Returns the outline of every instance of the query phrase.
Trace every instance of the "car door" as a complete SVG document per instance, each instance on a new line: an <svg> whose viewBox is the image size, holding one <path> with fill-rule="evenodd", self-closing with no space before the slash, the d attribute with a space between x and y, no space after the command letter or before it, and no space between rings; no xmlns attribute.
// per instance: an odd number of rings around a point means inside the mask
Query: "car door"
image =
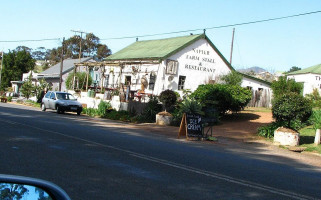
<svg viewBox="0 0 321 200"><path fill-rule="evenodd" d="M56 97L55 92L52 92L49 99L49 108L51 109L55 109L55 105Z"/></svg>
<svg viewBox="0 0 321 200"><path fill-rule="evenodd" d="M45 108L49 108L49 102L50 96L52 92L47 92L44 97L42 103L43 101L43 103L45 106Z"/></svg>

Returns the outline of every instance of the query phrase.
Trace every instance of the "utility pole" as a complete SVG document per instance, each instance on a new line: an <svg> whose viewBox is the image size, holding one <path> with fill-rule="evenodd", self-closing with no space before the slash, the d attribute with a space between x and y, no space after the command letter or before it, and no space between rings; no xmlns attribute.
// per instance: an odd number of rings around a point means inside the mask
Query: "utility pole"
<svg viewBox="0 0 321 200"><path fill-rule="evenodd" d="M65 37L63 37L62 47L61 54L61 59L60 70L60 74L59 87L59 91L61 91L62 81L62 75L63 67L64 53L64 49Z"/></svg>
<svg viewBox="0 0 321 200"><path fill-rule="evenodd" d="M1 64L0 77L0 87L1 85L2 71L3 66L4 54L2 50L2 58L1 56L2 60L1 58Z"/></svg>
<svg viewBox="0 0 321 200"><path fill-rule="evenodd" d="M75 33L80 33L80 42L79 57L79 63L81 62L82 46L82 35L83 33L88 34L88 33L83 31L77 30L79 31L74 30L70 30ZM75 83L77 68L77 66L75 66L74 70L74 74L73 81L74 79L73 84L73 89L75 89Z"/></svg>
<svg viewBox="0 0 321 200"><path fill-rule="evenodd" d="M233 48L234 40L235 28L233 28L232 39L231 48L230 59L230 63L232 66L232 60Z"/></svg>
<svg viewBox="0 0 321 200"><path fill-rule="evenodd" d="M81 62L82 47L82 35L83 33L88 34L87 32L81 31L80 30L76 31L77 30L70 30L75 33L80 33L80 42L79 57L79 62Z"/></svg>

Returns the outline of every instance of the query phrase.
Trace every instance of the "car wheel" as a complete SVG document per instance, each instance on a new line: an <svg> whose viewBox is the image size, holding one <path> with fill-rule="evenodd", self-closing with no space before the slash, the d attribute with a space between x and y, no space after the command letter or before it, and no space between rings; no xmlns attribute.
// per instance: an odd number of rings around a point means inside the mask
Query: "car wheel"
<svg viewBox="0 0 321 200"><path fill-rule="evenodd" d="M57 106L57 110L56 108L58 114L62 113L61 112L61 110L60 106Z"/></svg>
<svg viewBox="0 0 321 200"><path fill-rule="evenodd" d="M77 115L80 115L81 113L81 111L77 111Z"/></svg>
<svg viewBox="0 0 321 200"><path fill-rule="evenodd" d="M41 104L41 109L42 111L46 111L46 108L44 104L45 103Z"/></svg>

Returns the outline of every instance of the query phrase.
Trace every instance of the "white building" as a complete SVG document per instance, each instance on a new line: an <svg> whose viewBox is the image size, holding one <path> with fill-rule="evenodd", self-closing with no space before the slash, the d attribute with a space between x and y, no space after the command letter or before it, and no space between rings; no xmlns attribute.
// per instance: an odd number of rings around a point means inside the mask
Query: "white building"
<svg viewBox="0 0 321 200"><path fill-rule="evenodd" d="M42 79L46 79L44 80L51 85L53 90L59 90L60 72L61 62L59 62L59 63L38 74L37 77L38 80ZM69 73L73 72L74 69L76 65L76 63L79 63L79 59L74 59L68 58L64 60L63 61L62 78L62 82L61 91L65 91L67 90L66 81L69 74ZM81 62L96 62L90 57L86 58L81 58ZM86 71L85 67L79 65L78 70L82 72L86 72ZM89 71L90 75L95 76L91 78L93 78L93 81L95 81L99 82L99 80L94 79L96 77L92 71Z"/></svg>
<svg viewBox="0 0 321 200"><path fill-rule="evenodd" d="M295 81L303 84L303 95L309 94L313 92L314 89L318 89L318 90L320 94L321 88L321 64L320 64L308 68L297 71L292 72L288 74L287 73L287 78L290 79L294 79Z"/></svg>
<svg viewBox="0 0 321 200"><path fill-rule="evenodd" d="M183 91L187 89L192 91L196 90L199 85L209 83L219 83L220 77L234 71L233 67L229 63L205 34L199 35L191 35L157 40L137 41L105 59L104 63L99 65L104 66L104 76L100 85L107 89L120 88L124 90L130 86L131 94L138 93L159 95L163 91L167 89L176 91L182 95ZM266 90L270 93L269 83L256 78L244 75L242 86L254 90Z"/></svg>

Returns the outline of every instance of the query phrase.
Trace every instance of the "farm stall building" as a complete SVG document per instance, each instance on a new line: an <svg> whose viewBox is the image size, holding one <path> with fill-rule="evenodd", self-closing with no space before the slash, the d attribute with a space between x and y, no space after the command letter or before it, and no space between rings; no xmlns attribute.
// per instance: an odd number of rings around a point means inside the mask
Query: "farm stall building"
<svg viewBox="0 0 321 200"><path fill-rule="evenodd" d="M96 65L104 66L104 78L101 82L101 86L107 89L117 88L121 88L125 87L133 93L138 93L159 95L164 90L169 89L178 92L181 96L184 90L188 89L192 91L196 90L199 85L209 83L219 83L221 76L229 73L234 70L230 64L204 33L199 35L192 35L155 40L137 41L112 55L106 58L103 63L92 63ZM250 88L254 92L260 90L260 94L266 90L270 95L270 87L269 83L256 78L244 75L242 86ZM84 63L80 63L83 65L91 65Z"/></svg>

